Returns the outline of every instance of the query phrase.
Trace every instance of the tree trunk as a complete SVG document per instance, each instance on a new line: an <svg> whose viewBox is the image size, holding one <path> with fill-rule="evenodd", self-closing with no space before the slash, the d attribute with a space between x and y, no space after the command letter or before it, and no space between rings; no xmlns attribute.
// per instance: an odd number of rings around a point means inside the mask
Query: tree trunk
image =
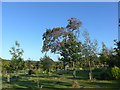
<svg viewBox="0 0 120 90"><path fill-rule="evenodd" d="M18 66L16 66L16 76L18 76Z"/></svg>
<svg viewBox="0 0 120 90"><path fill-rule="evenodd" d="M76 70L74 65L74 61L73 63L73 78L76 78Z"/></svg>
<svg viewBox="0 0 120 90"><path fill-rule="evenodd" d="M65 71L65 66L66 66L64 61L63 63L63 67Z"/></svg>
<svg viewBox="0 0 120 90"><path fill-rule="evenodd" d="M76 78L76 70L74 68L73 73L73 78Z"/></svg>
<svg viewBox="0 0 120 90"><path fill-rule="evenodd" d="M74 61L73 63L73 71L74 69Z"/></svg>
<svg viewBox="0 0 120 90"><path fill-rule="evenodd" d="M7 82L10 83L10 74L7 74Z"/></svg>
<svg viewBox="0 0 120 90"><path fill-rule="evenodd" d="M37 68L36 67L36 71L37 81L37 87L40 88L39 81L39 72Z"/></svg>
<svg viewBox="0 0 120 90"><path fill-rule="evenodd" d="M89 79L92 80L92 73L90 61L89 62L89 71L90 69L89 74Z"/></svg>

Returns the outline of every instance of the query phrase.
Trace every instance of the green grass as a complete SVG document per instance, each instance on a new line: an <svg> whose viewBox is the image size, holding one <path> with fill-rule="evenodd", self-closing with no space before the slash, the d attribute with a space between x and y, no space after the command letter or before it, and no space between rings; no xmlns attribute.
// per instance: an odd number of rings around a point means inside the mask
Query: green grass
<svg viewBox="0 0 120 90"><path fill-rule="evenodd" d="M81 70L77 71L77 77L74 79L72 75L72 71L62 71L63 75L59 76L61 75L59 75L55 72L53 73L49 76L46 75L48 74L45 74L39 73L38 78L35 74L31 75L28 75L23 73L19 73L19 77L20 77L22 78L17 81L15 79L11 79L11 82L9 83L6 82L6 77L2 77L2 88L37 88L37 85L36 80L39 80L41 86L42 84L43 86L43 88L50 88L48 89L53 88L72 88L73 84L73 81L77 80L75 81L77 81L79 86L84 86L84 88L120 88L120 82L116 80L94 80L90 81L88 78L88 72L83 70ZM13 74L12 75L13 77Z"/></svg>

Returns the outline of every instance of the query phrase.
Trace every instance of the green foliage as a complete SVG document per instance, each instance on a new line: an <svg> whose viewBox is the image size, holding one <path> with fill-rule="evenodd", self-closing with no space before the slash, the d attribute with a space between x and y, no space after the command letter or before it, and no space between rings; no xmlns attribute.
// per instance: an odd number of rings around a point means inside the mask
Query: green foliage
<svg viewBox="0 0 120 90"><path fill-rule="evenodd" d="M25 64L26 68L30 70L30 69L34 69L34 61L30 60L30 57L26 62L25 60Z"/></svg>
<svg viewBox="0 0 120 90"><path fill-rule="evenodd" d="M12 56L11 64L13 69L15 70L19 69L23 69L24 65L24 60L23 62L22 56L24 52L20 47L20 45L16 40L15 45L15 47L12 47L10 51L9 49L9 51Z"/></svg>
<svg viewBox="0 0 120 90"><path fill-rule="evenodd" d="M31 70L29 70L28 73L28 75L35 74L35 71Z"/></svg>
<svg viewBox="0 0 120 90"><path fill-rule="evenodd" d="M109 55L109 59L107 63L109 66L109 67L113 67L116 66L120 68L120 57L119 57L116 55Z"/></svg>
<svg viewBox="0 0 120 90"><path fill-rule="evenodd" d="M105 71L102 71L100 74L100 80L111 80L112 79L109 73Z"/></svg>
<svg viewBox="0 0 120 90"><path fill-rule="evenodd" d="M91 41L89 34L87 30L86 29L83 33L84 38L85 40L83 44L82 45L82 56L84 57L83 61L84 59L84 64L85 66L89 66L89 72L90 70L89 74L89 78L91 81L92 77L92 69L91 68L95 66L97 59L97 48L98 44L97 40Z"/></svg>
<svg viewBox="0 0 120 90"><path fill-rule="evenodd" d="M93 76L95 79L102 80L113 80L112 74L110 70L112 70L110 68L102 67L100 68L94 69L93 72Z"/></svg>
<svg viewBox="0 0 120 90"><path fill-rule="evenodd" d="M93 40L93 42L90 38L89 33L86 29L83 33L84 38L85 40L83 44L82 45L82 54L84 62L84 65L85 63L87 67L89 60L91 65L92 63L95 64L94 62L98 61L97 60L97 53L98 45L98 41L97 40ZM93 64L93 66L94 66L94 65Z"/></svg>
<svg viewBox="0 0 120 90"><path fill-rule="evenodd" d="M120 79L120 68L116 66L114 66L111 70L112 74L115 79Z"/></svg>
<svg viewBox="0 0 120 90"><path fill-rule="evenodd" d="M114 40L115 44L117 47L115 48L114 49L116 53L118 56L119 58L120 56L120 41Z"/></svg>
<svg viewBox="0 0 120 90"><path fill-rule="evenodd" d="M69 40L70 42L71 36L72 34L72 37L76 38L79 34L79 27L80 27L82 23L77 19L76 18L72 18L68 20L68 25L65 27L59 27L51 29L47 29L45 33L43 35L43 41L44 39L43 44L42 52L45 52L51 50L52 53L60 52L58 51L62 48L60 47L65 45L64 44L68 42Z"/></svg>
<svg viewBox="0 0 120 90"><path fill-rule="evenodd" d="M8 71L6 72L12 72L12 65L10 61L8 60L2 60L2 71L4 72Z"/></svg>
<svg viewBox="0 0 120 90"><path fill-rule="evenodd" d="M112 67L116 66L120 68L120 40L119 42L115 40L114 41L116 46L118 46L114 48L114 53L111 55L109 55L108 65L111 67Z"/></svg>
<svg viewBox="0 0 120 90"><path fill-rule="evenodd" d="M80 53L81 55L81 42L80 42L77 40L79 35L80 30L79 29L82 24L79 19L75 18L72 18L68 20L68 25L65 27L59 27L51 29L47 29L45 33L43 35L43 45L42 52L46 52L50 50L51 50L52 53L56 53L61 55L64 58L61 58L61 62L62 60L65 67L66 64L68 64L72 67L73 67L75 66L71 63L75 63L75 65L76 65L81 56Z"/></svg>
<svg viewBox="0 0 120 90"><path fill-rule="evenodd" d="M23 79L19 76L13 76L10 78L16 81L20 81L18 80Z"/></svg>
<svg viewBox="0 0 120 90"><path fill-rule="evenodd" d="M70 41L72 42L66 43L64 47L61 47L60 54L60 55L64 57L60 60L63 61L65 63L69 64L69 66L73 67L73 68L77 66L79 61L81 58L81 42L78 42L74 40ZM73 62L74 64L76 66L73 66Z"/></svg>
<svg viewBox="0 0 120 90"><path fill-rule="evenodd" d="M12 59L17 59L21 58L24 52L20 47L19 49L20 45L16 40L15 45L17 47L11 47L11 51L10 49L9 51L12 56Z"/></svg>
<svg viewBox="0 0 120 90"><path fill-rule="evenodd" d="M42 66L42 69L45 70L50 71L53 67L54 61L48 56L44 56L44 57L40 59L40 62Z"/></svg>
<svg viewBox="0 0 120 90"><path fill-rule="evenodd" d="M106 64L107 63L109 58L107 54L105 53L101 53L99 54L100 56L100 61L102 64Z"/></svg>
<svg viewBox="0 0 120 90"><path fill-rule="evenodd" d="M57 70L63 69L63 62L59 61L55 61L54 64L53 68L55 69L53 70L59 71Z"/></svg>

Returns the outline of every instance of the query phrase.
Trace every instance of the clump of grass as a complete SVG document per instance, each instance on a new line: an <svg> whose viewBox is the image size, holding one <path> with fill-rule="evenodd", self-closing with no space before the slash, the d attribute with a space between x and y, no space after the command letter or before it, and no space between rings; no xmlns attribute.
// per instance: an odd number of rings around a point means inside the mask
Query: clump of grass
<svg viewBox="0 0 120 90"><path fill-rule="evenodd" d="M72 80L73 83L72 88L80 88L79 84L78 84L77 80Z"/></svg>

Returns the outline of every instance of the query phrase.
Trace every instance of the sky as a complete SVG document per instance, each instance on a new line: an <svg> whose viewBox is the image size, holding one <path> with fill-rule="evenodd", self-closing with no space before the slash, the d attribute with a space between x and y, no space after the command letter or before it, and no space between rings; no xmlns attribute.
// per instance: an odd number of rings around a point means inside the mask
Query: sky
<svg viewBox="0 0 120 90"><path fill-rule="evenodd" d="M118 3L118 12L119 10L118 14L119 22L118 35L118 39L120 42L120 0Z"/></svg>
<svg viewBox="0 0 120 90"><path fill-rule="evenodd" d="M114 39L118 39L118 3L116 2L3 2L2 5L2 55L1 57L5 59L11 59L12 56L10 55L9 51L12 46L14 46L14 42L17 41L20 43L20 47L24 50L24 54L23 57L26 61L29 57L33 60L38 60L45 55L43 54L45 53L41 53L42 46L43 44L42 35L46 30L47 29L51 29L57 27L64 27L68 24L67 20L73 17L74 17L80 20L83 24L80 29L81 36L78 38L83 41L82 32L87 29L90 34L91 39L97 39L99 44L99 47L101 47L101 41L105 42L106 46L109 47L114 47L114 43L113 41ZM48 54L52 59L56 61L59 56L60 55L52 54L49 52Z"/></svg>

